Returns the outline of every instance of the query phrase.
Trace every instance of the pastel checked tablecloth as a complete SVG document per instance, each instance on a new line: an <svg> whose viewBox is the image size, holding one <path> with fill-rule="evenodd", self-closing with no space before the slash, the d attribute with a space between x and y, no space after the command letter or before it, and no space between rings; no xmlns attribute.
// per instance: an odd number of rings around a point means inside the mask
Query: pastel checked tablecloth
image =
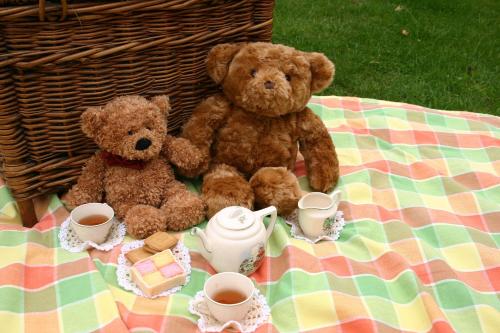
<svg viewBox="0 0 500 333"><path fill-rule="evenodd" d="M346 97L314 97L309 105L324 121L331 133L340 159L343 200L340 207L344 211L347 223L339 241L313 244L291 238L289 227L280 219L268 245L263 266L251 277L266 297L272 312L268 323L259 328L257 332L474 332L499 332L500 328L500 118L482 114L438 111L412 105ZM0 331L5 332L90 332L153 331L186 332L196 331L196 317L187 312L188 303L213 271L196 250L196 240L187 234L181 236L191 250L193 271L190 283L174 296L153 300L137 297L118 286L115 273L119 247L108 253L93 251L74 254L60 248L57 236L60 224L68 214L55 196L39 199L36 206L41 221L32 230L22 228L13 202L6 187L0 187L1 222L0 231ZM298 162L296 171L305 189L304 163Z"/></svg>

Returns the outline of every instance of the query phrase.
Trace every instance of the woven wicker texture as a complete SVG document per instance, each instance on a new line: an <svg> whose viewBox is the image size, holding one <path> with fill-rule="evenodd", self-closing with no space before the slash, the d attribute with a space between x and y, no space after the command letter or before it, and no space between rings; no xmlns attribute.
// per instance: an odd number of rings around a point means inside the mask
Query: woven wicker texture
<svg viewBox="0 0 500 333"><path fill-rule="evenodd" d="M172 111L168 119L169 130L174 133L189 116L195 105L205 96L214 92L216 88L206 74L205 65L206 54L213 45L224 42L249 41L271 41L273 0L212 0L136 1L54 2L12 5L26 1L4 1L0 2L0 154L2 158L2 174L17 199L28 199L44 193L56 191L68 186L77 178L84 162L96 148L80 131L79 116L87 107L101 105L118 95L141 94L147 97L165 93L171 97Z"/></svg>

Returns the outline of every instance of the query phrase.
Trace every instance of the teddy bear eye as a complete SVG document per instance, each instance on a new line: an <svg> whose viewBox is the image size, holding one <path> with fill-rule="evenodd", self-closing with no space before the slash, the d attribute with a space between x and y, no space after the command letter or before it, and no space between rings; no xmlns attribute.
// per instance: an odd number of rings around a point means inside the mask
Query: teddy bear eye
<svg viewBox="0 0 500 333"><path fill-rule="evenodd" d="M146 126L146 129L150 131L152 131L152 127L150 126Z"/></svg>
<svg viewBox="0 0 500 333"><path fill-rule="evenodd" d="M291 76L288 74L286 74L285 77L287 81L291 81Z"/></svg>
<svg viewBox="0 0 500 333"><path fill-rule="evenodd" d="M256 76L256 71L257 73L256 69L252 69L250 72L251 76L254 77Z"/></svg>
<svg viewBox="0 0 500 333"><path fill-rule="evenodd" d="M129 130L128 133L129 137L131 135L133 135L133 131L131 130Z"/></svg>

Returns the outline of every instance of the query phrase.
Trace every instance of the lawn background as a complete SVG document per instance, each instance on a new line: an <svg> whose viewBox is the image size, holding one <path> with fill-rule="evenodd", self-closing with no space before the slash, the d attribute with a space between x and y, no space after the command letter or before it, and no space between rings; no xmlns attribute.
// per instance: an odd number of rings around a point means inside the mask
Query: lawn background
<svg viewBox="0 0 500 333"><path fill-rule="evenodd" d="M462 110L500 115L499 81L500 41L500 0L424 0L402 1L374 0L276 0L273 34L273 42L286 44L302 50L324 52L336 65L336 76L333 85L321 94L326 95L345 95L406 102L434 108L450 110Z"/></svg>

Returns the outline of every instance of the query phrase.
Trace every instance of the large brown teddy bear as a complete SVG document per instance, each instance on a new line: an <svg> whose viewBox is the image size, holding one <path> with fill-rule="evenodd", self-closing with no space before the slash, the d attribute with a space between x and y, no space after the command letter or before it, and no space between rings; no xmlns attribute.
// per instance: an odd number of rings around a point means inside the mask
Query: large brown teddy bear
<svg viewBox="0 0 500 333"><path fill-rule="evenodd" d="M208 207L208 215L212 216L219 210L230 205L241 205L251 208L275 205L281 215L287 215L295 209L301 193L296 177L290 172L294 167L299 148L304 157L309 183L314 190L327 191L336 186L339 174L337 157L333 143L322 121L306 105L312 93L319 92L330 84L333 78L334 66L323 54L302 52L290 47L266 43L217 44L208 54L207 63L208 74L222 89L222 93L210 97L199 104L184 127L181 135L197 146L204 155L205 163L194 169L179 169L188 177L204 174L202 192L203 197Z"/></svg>
<svg viewBox="0 0 500 333"><path fill-rule="evenodd" d="M203 201L175 179L169 161L183 168L195 168L201 161L201 155L197 148L184 139L167 136L166 117L170 108L168 98L164 96L156 96L151 101L139 96L123 96L114 99L102 107L88 109L81 116L83 132L97 143L101 150L88 160L82 174L65 199L69 207L91 202L100 202L105 201L112 206L118 218L124 219L129 233L138 238L144 238L157 231L164 230L181 230L201 222L205 214L205 207Z"/></svg>

